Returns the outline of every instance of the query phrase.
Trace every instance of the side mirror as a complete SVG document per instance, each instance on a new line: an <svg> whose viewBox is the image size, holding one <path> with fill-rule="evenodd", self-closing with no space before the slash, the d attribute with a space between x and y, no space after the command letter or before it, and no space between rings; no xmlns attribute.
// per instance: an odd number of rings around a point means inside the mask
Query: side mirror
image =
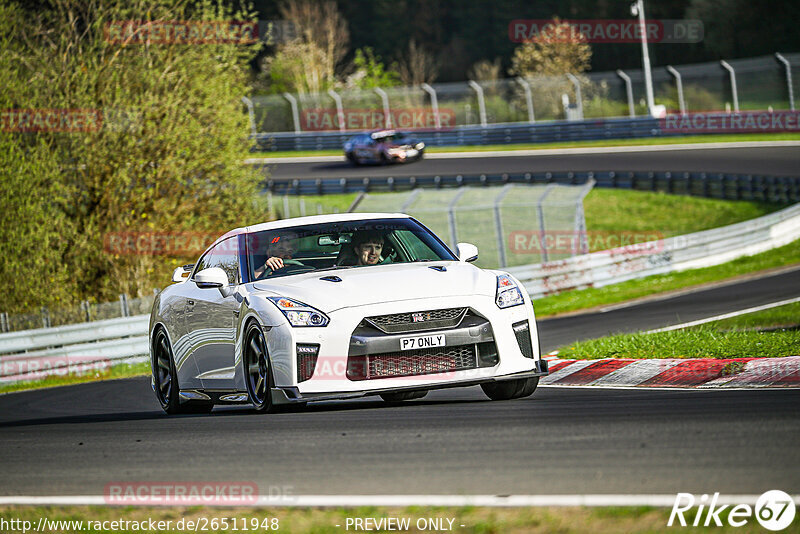
<svg viewBox="0 0 800 534"><path fill-rule="evenodd" d="M228 277L224 270L218 267L213 267L202 270L195 275L195 282L199 288L221 288L228 285Z"/></svg>
<svg viewBox="0 0 800 534"><path fill-rule="evenodd" d="M458 243L456 247L456 254L460 262L475 262L478 258L478 249L475 245L468 243Z"/></svg>
<svg viewBox="0 0 800 534"><path fill-rule="evenodd" d="M191 271L194 267L194 264L189 264L181 266L175 269L172 276L172 282L177 283L182 282L187 279Z"/></svg>

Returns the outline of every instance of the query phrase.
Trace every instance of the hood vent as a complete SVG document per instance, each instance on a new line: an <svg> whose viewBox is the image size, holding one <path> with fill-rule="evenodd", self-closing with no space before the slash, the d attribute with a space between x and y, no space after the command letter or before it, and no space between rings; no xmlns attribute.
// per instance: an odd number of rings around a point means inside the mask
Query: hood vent
<svg viewBox="0 0 800 534"><path fill-rule="evenodd" d="M433 266L429 266L427 267L431 269L440 272L446 272L446 270L447 270L445 266L435 265Z"/></svg>
<svg viewBox="0 0 800 534"><path fill-rule="evenodd" d="M334 275L330 275L328 276L324 276L319 279L322 280L332 282L340 282L343 280L339 277Z"/></svg>

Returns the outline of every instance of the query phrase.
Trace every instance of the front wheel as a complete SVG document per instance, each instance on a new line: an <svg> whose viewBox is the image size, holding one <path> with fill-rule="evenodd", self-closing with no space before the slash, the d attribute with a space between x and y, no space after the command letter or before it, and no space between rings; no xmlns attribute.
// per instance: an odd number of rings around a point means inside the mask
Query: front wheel
<svg viewBox="0 0 800 534"><path fill-rule="evenodd" d="M176 369L170 343L166 333L162 328L156 334L153 349L153 381L156 395L162 408L167 414L192 413L209 413L213 408L213 402L207 401L185 401L181 403Z"/></svg>
<svg viewBox="0 0 800 534"><path fill-rule="evenodd" d="M271 401L271 391L273 384L273 380L263 332L261 328L257 323L253 322L248 327L245 335L244 356L244 364L247 388L249 399L257 411L264 413L273 411L273 405Z"/></svg>
<svg viewBox="0 0 800 534"><path fill-rule="evenodd" d="M539 382L539 377L532 377L530 378L525 378L481 384L481 387L485 394L492 400L509 400L527 397L533 394Z"/></svg>

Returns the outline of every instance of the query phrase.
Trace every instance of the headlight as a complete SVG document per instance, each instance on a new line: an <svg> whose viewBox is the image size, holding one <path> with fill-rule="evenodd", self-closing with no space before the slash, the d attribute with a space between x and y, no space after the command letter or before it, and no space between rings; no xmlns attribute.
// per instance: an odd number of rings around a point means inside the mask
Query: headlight
<svg viewBox="0 0 800 534"><path fill-rule="evenodd" d="M424 142L420 142L415 145L415 147L418 151L419 150L423 149L425 146Z"/></svg>
<svg viewBox="0 0 800 534"><path fill-rule="evenodd" d="M328 317L320 311L299 301L283 297L269 297L269 300L278 307L293 327L325 327L329 322Z"/></svg>
<svg viewBox="0 0 800 534"><path fill-rule="evenodd" d="M497 281L496 304L501 309L523 304L524 302L522 294L519 288L509 275L503 274L497 275Z"/></svg>

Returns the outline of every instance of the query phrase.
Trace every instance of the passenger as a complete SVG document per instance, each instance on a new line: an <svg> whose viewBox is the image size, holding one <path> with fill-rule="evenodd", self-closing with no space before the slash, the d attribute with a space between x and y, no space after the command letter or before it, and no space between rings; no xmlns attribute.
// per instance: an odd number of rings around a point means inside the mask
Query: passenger
<svg viewBox="0 0 800 534"><path fill-rule="evenodd" d="M291 259L297 250L297 234L293 233L287 233L283 235L276 235L270 238L270 242L266 250L267 259L261 267L256 268L254 272L256 279L260 279L268 270L273 272L288 265L303 265L300 261Z"/></svg>

